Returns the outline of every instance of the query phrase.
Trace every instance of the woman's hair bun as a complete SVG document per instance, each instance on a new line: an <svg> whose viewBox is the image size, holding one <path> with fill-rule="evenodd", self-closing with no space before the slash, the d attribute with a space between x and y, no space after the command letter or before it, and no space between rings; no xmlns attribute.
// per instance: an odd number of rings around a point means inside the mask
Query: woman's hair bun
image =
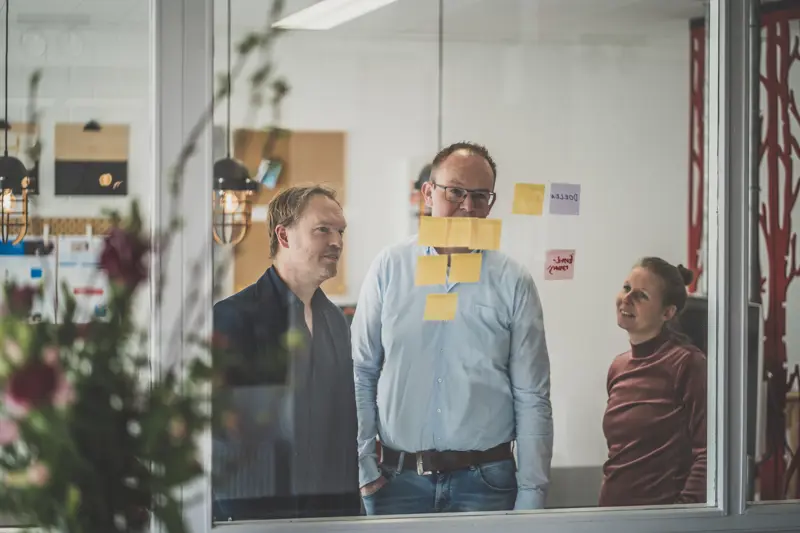
<svg viewBox="0 0 800 533"><path fill-rule="evenodd" d="M690 270L685 267L681 264L677 265L677 269L686 286L690 285L694 279L694 273Z"/></svg>

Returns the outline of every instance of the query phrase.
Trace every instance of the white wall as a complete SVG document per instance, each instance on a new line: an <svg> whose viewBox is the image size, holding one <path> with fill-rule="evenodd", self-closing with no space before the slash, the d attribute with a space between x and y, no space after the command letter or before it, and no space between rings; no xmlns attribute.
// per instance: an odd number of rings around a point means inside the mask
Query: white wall
<svg viewBox="0 0 800 533"><path fill-rule="evenodd" d="M445 143L465 139L486 144L498 163L498 200L492 215L504 219L502 248L529 266L539 286L545 308L548 342L551 349L556 440L554 466L601 465L607 452L600 425L606 400L605 378L612 357L628 348L625 336L615 325L614 298L634 260L649 253L685 263L687 235L688 83L688 24L679 23L671 37L639 47L585 46L524 46L482 43L445 43L443 134ZM354 302L369 264L381 248L408 235L408 184L437 150L437 47L432 41L363 41L330 38L322 34L284 36L278 46L277 67L293 86L283 108L283 125L291 129L347 131L348 135L346 212L349 224L346 240L348 295L338 301ZM580 217L526 217L510 215L514 182L580 182L583 198ZM577 248L575 281L543 282L543 251L548 248ZM270 116L246 117L246 91L235 95L232 112L234 125L267 124ZM217 71L224 67L224 50L219 49Z"/></svg>
<svg viewBox="0 0 800 533"><path fill-rule="evenodd" d="M126 214L132 199L139 200L145 224L150 217L155 183L153 145L150 35L147 27L139 25L108 28L101 25L71 28L49 25L39 28L12 24L9 36L9 120L13 123L27 121L29 100L28 82L35 69L42 69L42 81L38 95L37 108L40 114L42 152L40 164L40 193L32 202L31 215L38 217L102 217L105 209L117 209ZM122 123L130 126L128 196L55 196L54 159L55 124L67 122L84 123L93 118L100 123ZM142 290L135 306L139 324L146 329L150 316L150 298L147 290ZM149 11L146 1L135 7L130 16L138 16Z"/></svg>
<svg viewBox="0 0 800 533"><path fill-rule="evenodd" d="M61 217L100 217L104 208L125 209L132 198L138 198L147 209L151 199L154 181L153 173L150 68L150 37L146 27L133 28L126 31L116 28L109 30L98 27L84 27L71 31L58 28L36 29L12 25L10 36L9 116L11 122L21 122L27 118L28 80L34 69L41 68L43 72L38 105L41 117L43 151L41 160L40 195L36 200L34 216ZM53 137L56 123L71 122L84 123L92 118L102 123L122 123L130 125L129 180L127 197L55 196Z"/></svg>

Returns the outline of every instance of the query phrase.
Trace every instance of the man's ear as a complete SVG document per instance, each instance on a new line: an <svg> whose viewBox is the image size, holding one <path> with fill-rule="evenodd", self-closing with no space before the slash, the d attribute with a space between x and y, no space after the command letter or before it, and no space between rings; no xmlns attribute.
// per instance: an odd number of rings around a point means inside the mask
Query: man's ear
<svg viewBox="0 0 800 533"><path fill-rule="evenodd" d="M433 184L429 180L428 182L423 183L420 190L425 202L425 205L430 208L432 205L432 196L434 188Z"/></svg>
<svg viewBox="0 0 800 533"><path fill-rule="evenodd" d="M280 247L285 248L289 248L289 242L288 231L286 227L282 225L278 225L275 229L275 234L277 238Z"/></svg>

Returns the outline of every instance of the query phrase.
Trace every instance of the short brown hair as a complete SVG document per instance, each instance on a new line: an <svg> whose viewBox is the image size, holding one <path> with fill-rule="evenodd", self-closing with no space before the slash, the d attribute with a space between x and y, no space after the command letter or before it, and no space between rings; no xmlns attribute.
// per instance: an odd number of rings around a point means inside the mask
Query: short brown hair
<svg viewBox="0 0 800 533"><path fill-rule="evenodd" d="M322 185L312 185L310 186L296 186L285 189L278 193L270 202L268 206L268 218L267 222L270 234L270 258L274 258L278 252L279 244L276 234L277 225L288 227L294 224L300 217L311 199L315 196L321 195L337 202L336 193L333 189Z"/></svg>
<svg viewBox="0 0 800 533"><path fill-rule="evenodd" d="M429 180L433 182L433 172L441 166L448 157L457 151L465 151L470 154L480 157L486 160L490 167L493 175L493 187L496 182L497 174L497 167L495 162L489 153L488 149L484 146L479 144L467 141L461 141L452 144L444 148L436 154L431 164L429 172Z"/></svg>

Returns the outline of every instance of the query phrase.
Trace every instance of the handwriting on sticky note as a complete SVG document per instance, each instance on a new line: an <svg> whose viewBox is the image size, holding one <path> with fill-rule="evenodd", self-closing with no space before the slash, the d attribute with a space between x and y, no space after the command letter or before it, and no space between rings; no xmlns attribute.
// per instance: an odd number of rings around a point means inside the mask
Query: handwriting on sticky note
<svg viewBox="0 0 800 533"><path fill-rule="evenodd" d="M462 253L460 254L450 254L450 271L448 277L448 281L452 283L476 283L480 281L481 268L482 264L482 253Z"/></svg>
<svg viewBox="0 0 800 533"><path fill-rule="evenodd" d="M433 255L429 256L418 256L415 278L415 285L419 286L426 285L442 285L446 284L447 266L448 255Z"/></svg>
<svg viewBox="0 0 800 533"><path fill-rule="evenodd" d="M450 321L454 319L457 311L457 305L458 293L447 293L445 294L431 294L427 295L424 316L424 320L429 321Z"/></svg>
<svg viewBox="0 0 800 533"><path fill-rule="evenodd" d="M442 217L422 216L420 220L418 243L421 246L446 247L448 238L448 220Z"/></svg>
<svg viewBox="0 0 800 533"><path fill-rule="evenodd" d="M512 211L513 214L537 215L542 215L545 195L545 185L541 184L521 183L515 183Z"/></svg>
<svg viewBox="0 0 800 533"><path fill-rule="evenodd" d="M472 239L472 235L474 218L459 217L448 218L448 226L447 247L452 248L466 248L470 246Z"/></svg>
<svg viewBox="0 0 800 533"><path fill-rule="evenodd" d="M561 215L579 215L580 207L580 184L574 184L552 183L550 187L550 213Z"/></svg>
<svg viewBox="0 0 800 533"><path fill-rule="evenodd" d="M574 275L575 254L575 250L549 250L546 252L544 276L546 280L568 280L573 279Z"/></svg>
<svg viewBox="0 0 800 533"><path fill-rule="evenodd" d="M472 235L472 243L469 248L476 250L498 250L500 247L502 221L498 219L474 219L474 225Z"/></svg>

